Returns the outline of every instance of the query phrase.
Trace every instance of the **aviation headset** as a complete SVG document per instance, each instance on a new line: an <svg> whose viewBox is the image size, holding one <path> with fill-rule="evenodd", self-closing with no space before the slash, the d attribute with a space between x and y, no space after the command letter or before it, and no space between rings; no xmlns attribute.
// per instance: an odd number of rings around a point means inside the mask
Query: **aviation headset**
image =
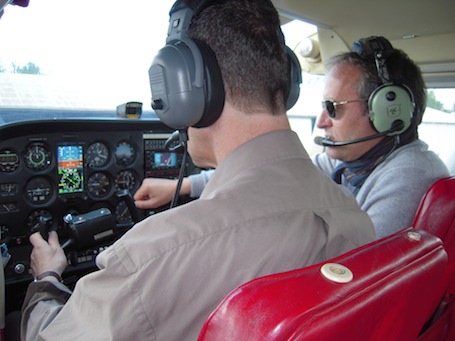
<svg viewBox="0 0 455 341"><path fill-rule="evenodd" d="M412 122L415 106L413 94L409 88L403 84L396 84L390 81L389 75L386 64L386 58L393 52L393 48L389 41L383 37L371 37L367 38L363 38L353 43L352 50L358 54L364 60L369 60L374 59L378 75L383 83L373 91L369 97L368 104L370 115L370 122L373 128L380 133L392 130L386 134L388 136L399 135L408 129Z"/></svg>
<svg viewBox="0 0 455 341"><path fill-rule="evenodd" d="M175 129L182 129L190 126L200 128L209 126L215 122L220 116L224 106L225 96L223 80L215 54L207 44L197 39L191 39L187 34L192 18L208 6L213 0L200 0L197 5L190 5L184 0L177 0L170 12L170 22L165 46L157 54L149 70L149 76L152 95L152 107L162 122ZM290 109L298 99L300 91L301 75L301 69L297 58L291 49L286 46L289 62L290 82L286 94L286 110Z"/></svg>

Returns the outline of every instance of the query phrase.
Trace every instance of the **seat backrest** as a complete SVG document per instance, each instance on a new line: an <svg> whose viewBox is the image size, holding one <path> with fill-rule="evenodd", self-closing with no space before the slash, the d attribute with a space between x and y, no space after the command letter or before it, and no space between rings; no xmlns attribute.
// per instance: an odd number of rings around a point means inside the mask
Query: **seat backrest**
<svg viewBox="0 0 455 341"><path fill-rule="evenodd" d="M449 264L455 263L455 176L439 179L429 188L423 197L416 212L412 225L415 229L419 229L427 231L442 239L444 245L449 257Z"/></svg>
<svg viewBox="0 0 455 341"><path fill-rule="evenodd" d="M440 284L447 290L444 298L440 303L433 317L428 323L424 332L419 339L420 341L437 340L455 340L455 176L439 179L429 188L423 197L416 212L412 225L415 229L427 231L437 236L441 239L448 254L448 266L446 270L445 278Z"/></svg>
<svg viewBox="0 0 455 341"><path fill-rule="evenodd" d="M443 294L441 287L435 284L443 276L447 262L447 255L439 238L425 232L407 229L354 250L327 262L288 272L271 275L256 279L241 286L229 294L212 313L204 325L199 336L199 341L220 340L252 341L283 340L415 340L424 324L436 307Z"/></svg>

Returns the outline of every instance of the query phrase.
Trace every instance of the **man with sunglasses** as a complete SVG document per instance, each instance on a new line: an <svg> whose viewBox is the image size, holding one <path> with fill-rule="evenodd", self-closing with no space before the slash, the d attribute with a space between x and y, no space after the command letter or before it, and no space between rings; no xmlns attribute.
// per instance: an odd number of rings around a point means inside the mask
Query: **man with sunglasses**
<svg viewBox="0 0 455 341"><path fill-rule="evenodd" d="M338 183L349 189L355 196L362 209L368 213L375 225L377 238L381 238L410 225L420 200L425 192L433 182L449 174L445 165L434 152L428 150L428 146L418 138L418 126L421 122L426 105L426 89L419 68L404 52L393 48L384 37L374 37L387 47L384 69L379 70L374 56L365 55L357 43L367 39L361 39L353 45L354 52L345 53L333 58L329 64L323 96L323 109L317 121L317 126L325 131L325 137L316 137L315 142L325 146L325 152L311 158L318 168ZM394 121L391 127L379 132L372 123L369 102L372 93L384 86L384 81L388 84L398 84L410 92L412 101L411 119L406 129L400 120ZM146 179L135 195L136 205L140 208L157 207L168 203L171 199L177 183L173 180L155 179ZM206 171L184 179L180 193L198 197L211 175L213 171ZM382 79L385 66L388 80Z"/></svg>
<svg viewBox="0 0 455 341"><path fill-rule="evenodd" d="M356 197L357 201L373 220L378 239L410 225L418 205L424 193L437 179L448 176L448 169L434 152L428 150L428 146L418 138L418 126L421 122L426 105L426 89L419 68L403 51L394 49L384 37L370 37L354 43L352 52L342 54L333 58L329 64L323 95L323 109L317 121L317 127L324 130L325 138L317 137L315 142L326 147L324 153L318 154L312 158L317 167L338 183L349 189ZM375 96L388 87L393 90L405 89L404 100L398 104L401 111L410 102L410 120L407 124L405 119L391 120L387 128L379 130L375 120L389 114L385 108L377 112L373 111ZM380 61L375 56L358 47L368 42L383 44L382 59L384 71L379 65ZM406 92L410 95L410 101L406 97Z"/></svg>

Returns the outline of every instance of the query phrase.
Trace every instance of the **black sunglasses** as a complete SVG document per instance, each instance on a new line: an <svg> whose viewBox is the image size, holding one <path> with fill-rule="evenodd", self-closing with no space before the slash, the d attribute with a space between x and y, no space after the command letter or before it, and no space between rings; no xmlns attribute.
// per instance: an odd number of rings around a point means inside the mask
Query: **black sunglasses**
<svg viewBox="0 0 455 341"><path fill-rule="evenodd" d="M338 101L326 100L322 101L322 108L328 112L328 116L333 119L335 119L336 115L336 110L337 106L356 102L366 102L369 100L358 99L360 100L356 100Z"/></svg>

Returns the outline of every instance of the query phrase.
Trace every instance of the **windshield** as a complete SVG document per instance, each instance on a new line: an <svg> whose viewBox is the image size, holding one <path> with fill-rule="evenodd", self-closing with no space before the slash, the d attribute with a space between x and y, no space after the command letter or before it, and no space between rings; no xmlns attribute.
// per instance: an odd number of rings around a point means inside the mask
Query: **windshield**
<svg viewBox="0 0 455 341"><path fill-rule="evenodd" d="M95 1L83 0L32 0L27 8L9 5L0 21L1 42L0 53L0 108L35 109L38 115L51 117L57 115L60 109L73 110L75 116L94 111L100 116L105 112L114 112L119 104L132 101L143 103L144 111L150 111L150 90L148 78L148 69L157 50L164 46L169 18L168 13L174 1L170 0L155 1L139 0L120 1L116 0L99 0ZM22 116L16 114L11 117L3 117L3 121L25 119L28 113L21 109Z"/></svg>

